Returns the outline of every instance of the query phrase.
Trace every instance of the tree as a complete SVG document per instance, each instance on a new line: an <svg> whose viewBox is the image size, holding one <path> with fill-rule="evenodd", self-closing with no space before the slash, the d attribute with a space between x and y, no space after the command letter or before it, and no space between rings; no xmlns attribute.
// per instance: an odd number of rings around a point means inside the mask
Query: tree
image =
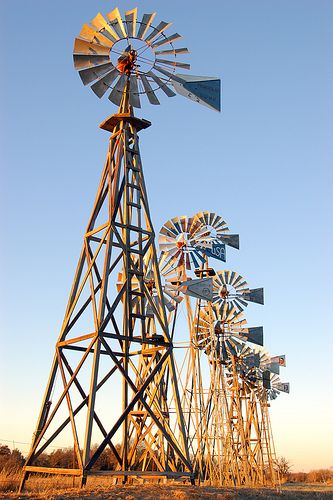
<svg viewBox="0 0 333 500"><path fill-rule="evenodd" d="M0 471L4 472L5 474L9 474L17 472L21 469L24 463L24 459L21 452L17 448L11 451L7 445L0 445Z"/></svg>
<svg viewBox="0 0 333 500"><path fill-rule="evenodd" d="M288 480L292 466L288 460L284 457L278 457L275 461L275 469L278 473L281 479L284 480Z"/></svg>
<svg viewBox="0 0 333 500"><path fill-rule="evenodd" d="M76 456L73 448L69 447L67 448L60 448L52 451L49 455L49 461L50 467L58 468L75 468L78 466Z"/></svg>
<svg viewBox="0 0 333 500"><path fill-rule="evenodd" d="M326 483L333 480L333 472L329 469L320 469L316 470L313 470L308 473L307 482L313 483L314 482Z"/></svg>

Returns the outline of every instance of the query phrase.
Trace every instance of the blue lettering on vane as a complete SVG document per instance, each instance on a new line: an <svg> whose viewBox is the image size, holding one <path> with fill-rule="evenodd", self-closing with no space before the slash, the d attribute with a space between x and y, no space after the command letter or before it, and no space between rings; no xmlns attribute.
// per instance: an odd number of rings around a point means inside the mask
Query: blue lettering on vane
<svg viewBox="0 0 333 500"><path fill-rule="evenodd" d="M217 243L212 243L212 244L211 248L203 247L199 247L202 252L209 257L212 257L222 261L225 262L226 260L225 244Z"/></svg>

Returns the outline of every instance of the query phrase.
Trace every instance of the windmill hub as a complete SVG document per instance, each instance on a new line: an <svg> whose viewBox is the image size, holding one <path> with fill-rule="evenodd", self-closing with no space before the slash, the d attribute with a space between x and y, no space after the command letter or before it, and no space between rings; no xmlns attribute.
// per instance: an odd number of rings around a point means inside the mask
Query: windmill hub
<svg viewBox="0 0 333 500"><path fill-rule="evenodd" d="M120 72L125 74L130 77L131 72L136 69L137 65L136 63L137 57L137 52L133 49L132 49L128 52L126 52L121 55L118 59L117 67Z"/></svg>
<svg viewBox="0 0 333 500"><path fill-rule="evenodd" d="M184 233L182 233L177 237L176 242L176 244L177 248L181 249L185 249L188 245L188 235Z"/></svg>
<svg viewBox="0 0 333 500"><path fill-rule="evenodd" d="M155 286L155 280L153 279L148 279L150 280L145 280L148 290L151 292L154 290Z"/></svg>
<svg viewBox="0 0 333 500"><path fill-rule="evenodd" d="M223 332L220 324L218 323L220 322L218 322L215 327L215 334L218 336L222 334Z"/></svg>
<svg viewBox="0 0 333 500"><path fill-rule="evenodd" d="M120 73L129 76L135 74L145 74L151 71L154 65L156 57L152 48L142 40L130 37L127 39L120 39L114 44L110 53L110 60Z"/></svg>
<svg viewBox="0 0 333 500"><path fill-rule="evenodd" d="M225 284L224 285L220 287L219 292L218 292L220 297L223 299L224 299L228 298L229 294L229 292Z"/></svg>

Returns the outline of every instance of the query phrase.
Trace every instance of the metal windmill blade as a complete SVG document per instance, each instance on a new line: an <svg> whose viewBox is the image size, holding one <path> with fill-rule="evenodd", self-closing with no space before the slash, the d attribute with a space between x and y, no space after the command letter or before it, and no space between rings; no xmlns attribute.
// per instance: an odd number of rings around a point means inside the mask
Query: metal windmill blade
<svg viewBox="0 0 333 500"><path fill-rule="evenodd" d="M180 303L183 299L179 291L179 283L174 281L178 279L175 273L169 273L168 278L162 285L163 297L163 301L169 312L173 311L178 303ZM158 305L158 297L156 291L156 285L154 279L154 274L150 266L152 261L149 261L149 265L145 268L144 275L144 282L147 284L148 288L151 292L152 299L156 306ZM123 271L118 274L117 288L119 292L124 283ZM134 311L137 309L139 302L139 295L133 295L131 307ZM139 281L134 275L131 280L135 290L139 292ZM148 316L153 314L152 306L146 301L145 307L145 311ZM161 277L164 275L161 272Z"/></svg>
<svg viewBox="0 0 333 500"><path fill-rule="evenodd" d="M155 13L144 14L140 19L136 8L126 11L122 17L117 7L104 16L99 12L89 24L84 24L79 35L75 40L73 55L75 68L78 70L84 85L90 85L94 93L100 98L106 94L111 102L119 106L124 94L128 94L130 104L134 107L141 108L141 95L146 95L149 102L154 105L160 104L157 94L159 90L169 97L173 97L177 93L211 108L220 111L220 80L214 77L200 77L175 74L178 68L190 70L190 64L180 61L178 56L189 53L187 47L175 48L174 44L182 37L177 33L170 34L166 33L172 23L163 21L155 24Z"/></svg>
<svg viewBox="0 0 333 500"><path fill-rule="evenodd" d="M199 348L208 348L209 352L211 343L213 339L212 335L216 337L220 343L225 343L226 351L235 354L234 347L240 343L249 342L259 345L263 344L263 327L248 328L242 313L238 311L235 307L229 307L227 303L220 309L217 304L211 308L207 307L200 309L196 324L196 337Z"/></svg>
<svg viewBox="0 0 333 500"><path fill-rule="evenodd" d="M239 249L239 235L235 234L230 234L228 226L224 219L219 215L215 213L206 211L202 211L195 214L194 218L201 222L201 223L207 227L207 233L206 237L202 236L198 241L198 243L201 243L210 249L214 243L226 244L227 245Z"/></svg>
<svg viewBox="0 0 333 500"><path fill-rule="evenodd" d="M161 264L163 269L174 268L192 270L190 269L199 267L201 263L205 262L202 252L195 247L195 241L197 236L203 228L201 223L192 217L182 216L175 217L164 224L159 233L159 246L162 253Z"/></svg>
<svg viewBox="0 0 333 500"><path fill-rule="evenodd" d="M272 400L276 399L278 395L282 392L289 393L290 391L290 383L281 382L277 374L272 373L268 370L263 372L262 379L262 383L259 392L261 399L265 401L268 400Z"/></svg>
<svg viewBox="0 0 333 500"><path fill-rule="evenodd" d="M213 302L217 304L221 307L226 303L236 307L241 312L248 304L248 302L253 302L261 304L264 304L263 288L254 289L250 289L247 283L241 275L233 271L225 270L216 273L216 274L213 278Z"/></svg>
<svg viewBox="0 0 333 500"><path fill-rule="evenodd" d="M260 390L261 378L261 374L259 368L260 362L259 353L245 344L236 345L236 353L228 359L226 364L227 368L227 375L226 373L227 382L230 386L234 384L236 375L237 381L237 386L241 393L246 394L253 391L256 393Z"/></svg>
<svg viewBox="0 0 333 500"><path fill-rule="evenodd" d="M224 262L226 261L226 253L225 244L239 248L239 239L238 235L234 235L226 234L229 230L227 225L221 216L211 212L199 212L194 215L194 219L198 221L202 226L202 229L197 235L194 243L197 249L200 249L204 255L217 259Z"/></svg>
<svg viewBox="0 0 333 500"><path fill-rule="evenodd" d="M242 314L237 311L236 308L225 308L220 310L217 306L209 307L207 306L199 310L199 314L196 320L195 327L195 336L197 345L200 349L204 349L207 354L214 353L215 358L220 360L221 363L225 364L230 356L236 355L236 349L247 340L246 336L242 332L245 328L246 321L243 319Z"/></svg>
<svg viewBox="0 0 333 500"><path fill-rule="evenodd" d="M280 392L289 392L289 383L282 383L278 377L279 371L279 366L285 366L285 355L275 356L271 357L269 353L263 350L259 351L260 362L259 369L259 375L261 380L261 384L259 388L260 396L261 400L275 399Z"/></svg>
<svg viewBox="0 0 333 500"><path fill-rule="evenodd" d="M225 322L221 323L219 312L215 307L206 307L199 310L199 314L195 323L195 337L197 345L200 349L204 349L207 354L214 353L214 355L224 363L229 354L227 350L232 349L238 341L237 336L233 336L231 330L232 314L229 322L229 318L225 318Z"/></svg>
<svg viewBox="0 0 333 500"><path fill-rule="evenodd" d="M159 259L159 266L162 280L162 284L163 296L164 302L169 312L173 311L177 306L183 299L183 297L180 292L180 284L182 279L178 273L175 269L162 271L161 256Z"/></svg>

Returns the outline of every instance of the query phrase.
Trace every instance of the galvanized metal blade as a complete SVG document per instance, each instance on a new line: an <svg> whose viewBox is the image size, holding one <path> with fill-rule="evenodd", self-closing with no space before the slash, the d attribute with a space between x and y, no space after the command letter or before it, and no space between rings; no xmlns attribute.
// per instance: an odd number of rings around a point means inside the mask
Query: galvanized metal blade
<svg viewBox="0 0 333 500"><path fill-rule="evenodd" d="M177 256L180 254L181 250L180 250L176 247L173 245L172 247L168 246L162 246L161 244L161 250L165 253L167 253L169 259L171 257Z"/></svg>
<svg viewBox="0 0 333 500"><path fill-rule="evenodd" d="M237 288L238 284L243 280L243 277L242 276L237 274L238 273L234 273L236 278L229 282L231 283L230 284L235 288Z"/></svg>
<svg viewBox="0 0 333 500"><path fill-rule="evenodd" d="M246 302L243 300L238 296L233 299L237 306L240 310L243 310L243 308L248 306L247 302Z"/></svg>
<svg viewBox="0 0 333 500"><path fill-rule="evenodd" d="M165 305L170 313L171 312L174 310L175 310L175 304L174 304L164 296L163 298Z"/></svg>
<svg viewBox="0 0 333 500"><path fill-rule="evenodd" d="M130 103L133 107L140 108L141 108L139 93L137 76L133 73L130 77L130 88L129 99Z"/></svg>
<svg viewBox="0 0 333 500"><path fill-rule="evenodd" d="M145 38L146 43L147 42L151 42L153 40L165 30L169 28L170 27L172 23L161 21L155 29L154 27L152 33Z"/></svg>
<svg viewBox="0 0 333 500"><path fill-rule="evenodd" d="M221 111L221 83L219 79L212 77L176 74L172 80L173 85L177 93L192 100L217 111Z"/></svg>
<svg viewBox="0 0 333 500"><path fill-rule="evenodd" d="M110 89L111 85L114 81L119 75L118 69L114 68L99 80L92 85L91 88L96 95L100 98L106 93L108 89Z"/></svg>
<svg viewBox="0 0 333 500"><path fill-rule="evenodd" d="M110 59L108 55L98 55L90 54L92 55L80 54L74 54L73 56L74 66L76 70L84 69L104 64L110 62Z"/></svg>
<svg viewBox="0 0 333 500"><path fill-rule="evenodd" d="M160 78L151 71L147 73L147 76L149 76L158 84L161 89L168 97L172 97L176 96L176 93L173 92Z"/></svg>
<svg viewBox="0 0 333 500"><path fill-rule="evenodd" d="M155 64L154 67L154 69L168 77L171 83L176 82L182 84L183 82L183 80L174 74L159 66Z"/></svg>
<svg viewBox="0 0 333 500"><path fill-rule="evenodd" d="M175 239L173 238L168 236L160 235L159 240L159 242L161 249L169 251L170 250L176 248Z"/></svg>
<svg viewBox="0 0 333 500"><path fill-rule="evenodd" d="M187 270L191 270L191 264L190 257L189 253L187 253L185 254L186 268Z"/></svg>
<svg viewBox="0 0 333 500"><path fill-rule="evenodd" d="M172 42L180 38L182 38L182 36L177 33L172 34L174 35L170 35L170 36L159 41L154 42L151 46L153 48L159 47L164 45L165 44Z"/></svg>
<svg viewBox="0 0 333 500"><path fill-rule="evenodd" d="M115 8L114 10L106 14L106 16L109 20L109 24L119 37L120 38L127 38L128 36L125 28L123 24L121 16L118 8Z"/></svg>
<svg viewBox="0 0 333 500"><path fill-rule="evenodd" d="M177 234L175 234L167 229L163 227L161 230L159 237L159 242L162 243L169 243L175 246L175 239L177 236Z"/></svg>
<svg viewBox="0 0 333 500"><path fill-rule="evenodd" d="M232 304L226 304L227 306L226 310L222 312L225 314L222 316L223 320L227 321L231 321L232 319L232 324L240 318L243 317L242 313L241 313L238 311L236 309ZM242 323L243 321L247 322L244 320L238 322Z"/></svg>
<svg viewBox="0 0 333 500"><path fill-rule="evenodd" d="M170 66L183 68L184 69L190 69L190 64L180 62L176 61L171 61L163 59L156 58L156 62Z"/></svg>
<svg viewBox="0 0 333 500"><path fill-rule="evenodd" d="M258 354L254 352L253 353L247 356L246 359L246 363L249 368L259 368L260 364L260 359L259 354Z"/></svg>
<svg viewBox="0 0 333 500"><path fill-rule="evenodd" d="M179 224L178 226L177 223L178 218L176 217L167 222L165 224L166 227L175 229L176 230L176 234L178 234L180 230L179 228Z"/></svg>
<svg viewBox="0 0 333 500"><path fill-rule="evenodd" d="M196 268L200 267L198 266L200 265L195 256L197 255L197 256L201 255L197 252L193 252L195 251L191 252L191 256L193 263L195 267Z"/></svg>
<svg viewBox="0 0 333 500"><path fill-rule="evenodd" d="M172 49L157 51L155 51L155 54L158 55L177 54L182 54L189 53L189 50L186 48L178 48L176 49Z"/></svg>
<svg viewBox="0 0 333 500"><path fill-rule="evenodd" d="M160 249L165 252L171 253L172 255L172 252L176 252L178 250L176 249L175 248L175 244L173 243L164 243L160 241Z"/></svg>
<svg viewBox="0 0 333 500"><path fill-rule="evenodd" d="M173 225L171 221L167 221L164 225L161 230L161 232L164 232L165 230L170 231L173 235L177 236L178 232ZM171 235L167 232L163 233L166 234L169 236Z"/></svg>
<svg viewBox="0 0 333 500"><path fill-rule="evenodd" d="M208 212L208 223L209 225L214 227L214 221L216 217L216 214L212 212Z"/></svg>
<svg viewBox="0 0 333 500"><path fill-rule="evenodd" d="M230 284L230 282L231 272L227 270L223 272L223 279L224 277L223 282L226 284Z"/></svg>
<svg viewBox="0 0 333 500"><path fill-rule="evenodd" d="M89 42L88 41L77 38L75 40L73 52L75 54L89 54L104 55L108 55L110 52L110 48L105 46Z"/></svg>
<svg viewBox="0 0 333 500"><path fill-rule="evenodd" d="M206 225L210 224L209 223L209 212L203 211L205 212L198 212L196 215L199 219L200 220Z"/></svg>
<svg viewBox="0 0 333 500"><path fill-rule="evenodd" d="M152 22L156 15L156 12L148 14L144 14L140 23L140 26L137 34L137 38L143 39Z"/></svg>
<svg viewBox="0 0 333 500"><path fill-rule="evenodd" d="M155 105L159 105L160 103L149 82L146 76L142 74L143 75L140 75L142 83L148 99L151 104Z"/></svg>
<svg viewBox="0 0 333 500"><path fill-rule="evenodd" d="M236 272L232 271L231 273L230 282L231 286L234 286L234 281L236 277L237 279L237 275L238 276Z"/></svg>
<svg viewBox="0 0 333 500"><path fill-rule="evenodd" d="M215 215L214 219L212 222L212 226L218 231L224 231L228 230L228 228L227 224L222 217L216 214Z"/></svg>
<svg viewBox="0 0 333 500"><path fill-rule="evenodd" d="M176 292L172 290L169 289L169 287L165 286L163 288L164 293L168 296L173 300L178 303L179 303L184 299L180 296L179 296L178 292Z"/></svg>
<svg viewBox="0 0 333 500"><path fill-rule="evenodd" d="M136 36L136 32L137 12L137 7L133 9L125 12L125 19L127 27L127 32L129 37L134 37Z"/></svg>
<svg viewBox="0 0 333 500"><path fill-rule="evenodd" d="M170 237L171 238L174 240L176 234L172 229L172 231L167 228L163 226L160 231L159 237L159 241L164 242L169 241Z"/></svg>
<svg viewBox="0 0 333 500"><path fill-rule="evenodd" d="M125 75L121 75L118 81L108 97L108 99L116 105L119 106L121 101L124 90L126 84L127 78Z"/></svg>
<svg viewBox="0 0 333 500"><path fill-rule="evenodd" d="M114 69L114 67L111 62L106 64L105 64L91 68L86 69L79 71L79 74L81 79L85 86L92 82L99 78L106 73L113 69Z"/></svg>
<svg viewBox="0 0 333 500"><path fill-rule="evenodd" d="M110 26L107 21L102 15L103 14L99 13L95 16L95 18L89 23L105 36L111 40L111 41L115 42L119 40L119 36L117 34Z"/></svg>
<svg viewBox="0 0 333 500"><path fill-rule="evenodd" d="M238 283L236 287L237 294L242 294L245 299L244 295L250 291L250 290L246 281L241 282L243 283Z"/></svg>
<svg viewBox="0 0 333 500"><path fill-rule="evenodd" d="M175 267L179 267L182 263L183 261L182 254L181 250L177 250L176 253L169 252L166 254L166 258L167 262L163 268L162 272L170 270L174 271Z"/></svg>
<svg viewBox="0 0 333 500"><path fill-rule="evenodd" d="M100 44L111 48L112 47L114 42L87 24L84 24L81 30L79 37L89 42L95 43L99 43Z"/></svg>

